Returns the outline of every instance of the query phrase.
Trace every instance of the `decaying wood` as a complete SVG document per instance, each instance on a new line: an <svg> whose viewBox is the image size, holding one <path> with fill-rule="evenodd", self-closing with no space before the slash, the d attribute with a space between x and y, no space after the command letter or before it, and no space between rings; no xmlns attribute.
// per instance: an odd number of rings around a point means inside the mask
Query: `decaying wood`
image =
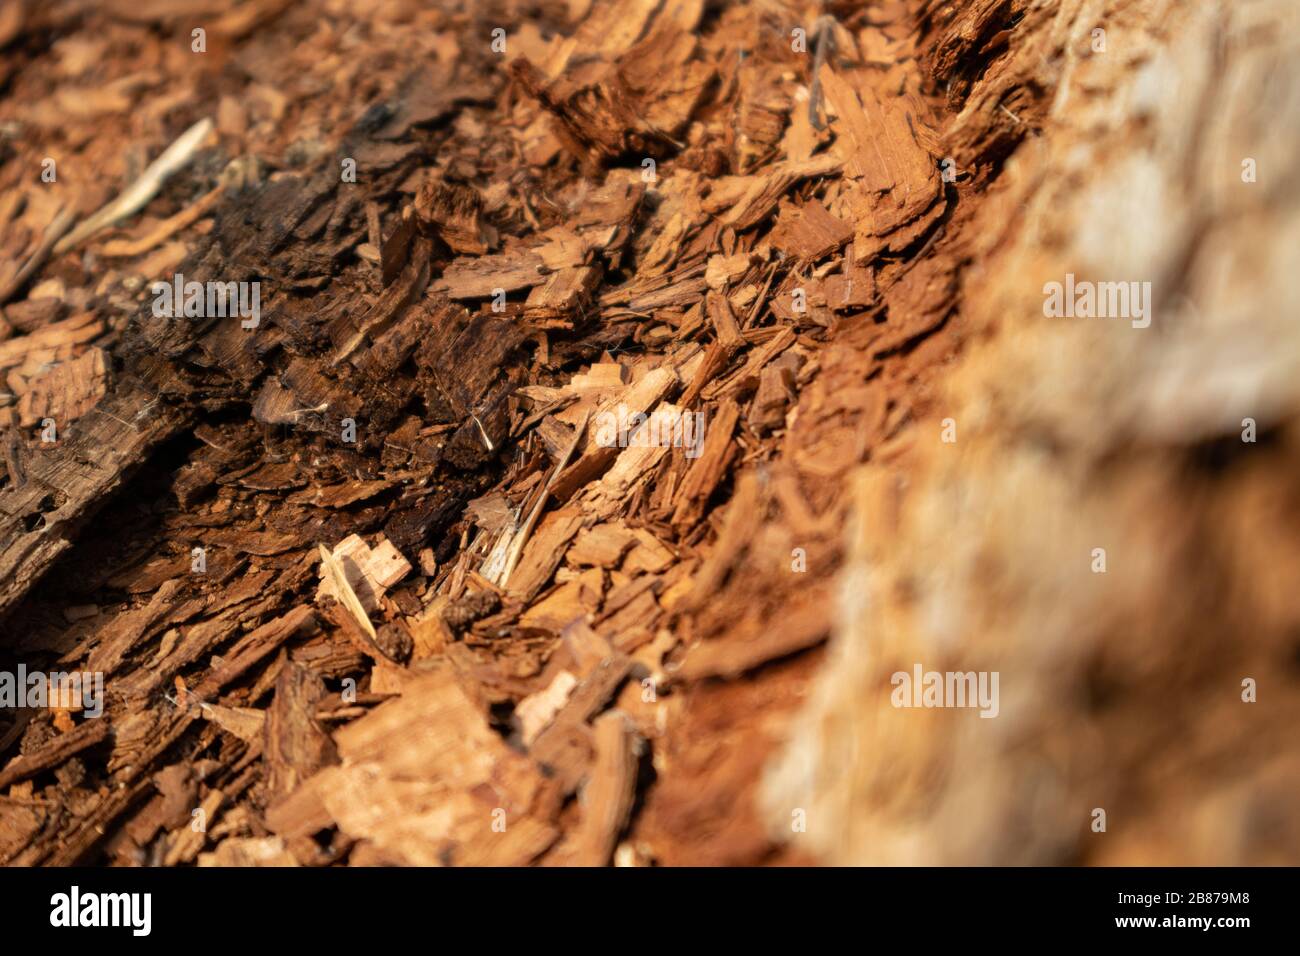
<svg viewBox="0 0 1300 956"><path fill-rule="evenodd" d="M161 46L175 19L154 5L15 24L0 81L0 173L0 669L90 671L104 676L104 716L61 705L0 714L0 862L24 864L323 866L844 862L1053 862L1086 857L1073 808L1022 827L1016 808L1042 805L1043 753L1072 799L1085 800L1090 771L1138 816L1154 812L1120 777L1198 779L1194 754L1107 714L1159 725L1133 674L1155 674L1216 756L1282 723L1188 703L1267 665L1280 674L1298 615L1284 583L1298 552L1289 529L1298 361L1280 236L1293 225L1287 110L1297 97L1280 0L1186 10L1164 0L1045 4L904 0L811 12L782 3L619 0L508 10L504 51L459 4L397 2L322 14L318 4L249 3L210 24L229 49L197 72ZM893 670L945 655L1005 674L1008 734L902 718L886 701ZM1054 325L1042 315L1042 283L1068 274L1126 277L1140 267L1170 303L1187 295L1166 331ZM165 313L152 288L175 278L259 289L260 315ZM1219 799L1269 807L1296 772L1280 749ZM1194 585L1245 604L1201 610L1205 619L1255 636L1233 646L1165 597ZM1104 542L1126 567L1114 592L1062 570ZM1212 841L1161 834L1154 858L1206 863ZM1260 457L1219 447L1247 416L1269 432ZM1257 260L1251 296L1221 275L1240 244ZM1099 17L1127 43L1125 54L1088 52ZM1241 196L1235 170L1246 155L1268 171ZM1294 716L1295 684L1276 678L1277 713ZM1159 98L1163 70L1200 96ZM1150 636L1145 660L1106 628ZM1178 817L1191 829L1206 807L1184 794ZM1188 635L1188 663L1168 664L1175 634ZM1147 852L1115 835L1112 863ZM42 159L58 154L60 179L40 180ZM807 840L789 826L794 808L808 810ZM954 766L987 790L951 785ZM1269 858L1243 836L1241 860Z"/></svg>
<svg viewBox="0 0 1300 956"><path fill-rule="evenodd" d="M53 252L60 253L73 249L101 230L138 211L156 194L166 180L189 162L201 144L214 129L211 119L203 119L193 125L162 153L123 194L81 222L55 244Z"/></svg>
<svg viewBox="0 0 1300 956"><path fill-rule="evenodd" d="M635 793L638 746L638 738L624 715L611 710L594 722L594 756L592 764L592 778L582 797L582 821L573 834L571 845L560 848L558 861L566 865L603 866L610 862L618 836L627 823Z"/></svg>

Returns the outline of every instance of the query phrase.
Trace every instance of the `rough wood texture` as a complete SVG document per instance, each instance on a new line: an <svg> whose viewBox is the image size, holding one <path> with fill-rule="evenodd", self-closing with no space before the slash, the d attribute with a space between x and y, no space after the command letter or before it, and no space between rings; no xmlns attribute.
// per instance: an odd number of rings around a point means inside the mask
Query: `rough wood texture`
<svg viewBox="0 0 1300 956"><path fill-rule="evenodd" d="M1294 312L1296 35L1283 0L1180 5L1166 0L834 3L674 0L549 3L242 4L232 14L197 13L182 3L89 5L15 5L0 40L0 671L90 671L104 676L103 716L64 703L0 711L0 862L29 865L635 865L793 863L1295 862L1300 844L1288 807L1298 770L1284 743L1300 708L1295 672L1297 341ZM1002 674L999 718L894 708L890 680L915 665ZM1045 282L1151 281L1155 322L1044 315ZM170 312L158 305L178 275L203 287ZM194 17L208 18L209 52L184 46ZM1090 840L1089 812L1109 809L1112 830ZM1242 679L1258 680L1260 704L1240 701Z"/></svg>

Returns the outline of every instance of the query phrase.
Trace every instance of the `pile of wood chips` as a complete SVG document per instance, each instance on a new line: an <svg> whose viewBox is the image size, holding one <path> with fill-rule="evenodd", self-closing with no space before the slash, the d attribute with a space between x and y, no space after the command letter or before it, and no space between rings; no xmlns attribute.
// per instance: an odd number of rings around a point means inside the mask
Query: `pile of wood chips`
<svg viewBox="0 0 1300 956"><path fill-rule="evenodd" d="M936 382L963 342L961 279L980 251L979 200L1052 104L1029 71L995 70L1018 34L1051 18L1028 2L813 4L671 0L458 3L127 0L87 4L8 4L0 16L0 288L5 470L0 492L0 667L103 673L104 716L55 709L0 712L0 863L208 865L741 864L813 859L773 837L792 817L755 799L764 771L808 690L834 627L852 470L905 455L919 422L937 416ZM261 320L157 315L151 283L259 283Z"/></svg>

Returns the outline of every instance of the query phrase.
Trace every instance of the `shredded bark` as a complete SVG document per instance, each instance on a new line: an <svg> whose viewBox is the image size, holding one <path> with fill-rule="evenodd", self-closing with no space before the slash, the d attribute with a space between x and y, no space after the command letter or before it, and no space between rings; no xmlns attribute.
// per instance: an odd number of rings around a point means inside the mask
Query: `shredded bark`
<svg viewBox="0 0 1300 956"><path fill-rule="evenodd" d="M68 3L15 5L0 21L0 417L0 672L100 674L103 714L82 701L0 709L0 863L31 865L601 865L806 863L1293 862L1296 840L1246 836L1226 849L1196 823L1213 802L1247 827L1297 780L1295 756L1268 750L1300 712L1294 666L1296 540L1293 488L1300 352L1284 280L1292 235L1296 62L1281 0L1187 10L1163 0L792 5L747 0L341 5L253 0L223 15L177 3ZM933 719L889 705L890 676L919 660L943 670L1002 673L1001 723L953 709ZM1066 276L1154 280L1158 325L1043 317L1043 284ZM1144 821L1104 846L1086 841L1093 806ZM1244 677L1269 678L1270 712L1238 702ZM1269 440L1222 451L1248 416ZM1091 548L1108 549L1110 574L1089 572ZM1241 158L1262 170L1242 197ZM1246 270L1220 283L1215 255Z"/></svg>

